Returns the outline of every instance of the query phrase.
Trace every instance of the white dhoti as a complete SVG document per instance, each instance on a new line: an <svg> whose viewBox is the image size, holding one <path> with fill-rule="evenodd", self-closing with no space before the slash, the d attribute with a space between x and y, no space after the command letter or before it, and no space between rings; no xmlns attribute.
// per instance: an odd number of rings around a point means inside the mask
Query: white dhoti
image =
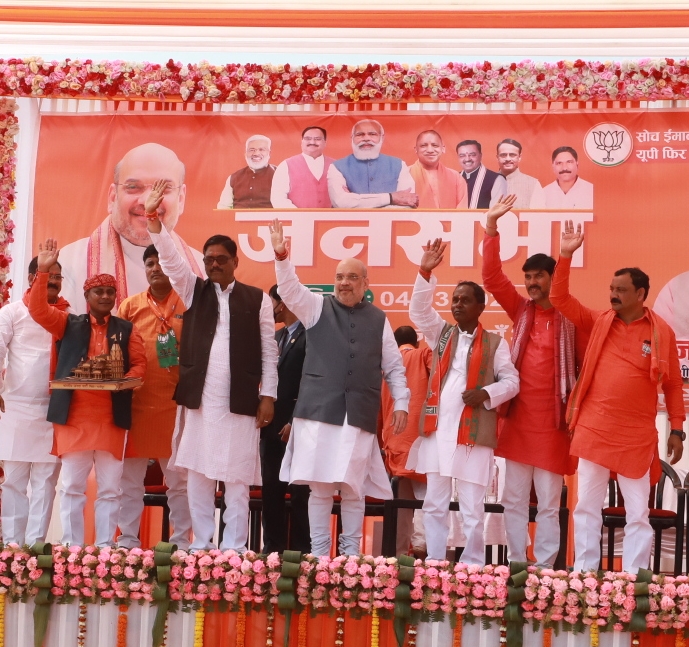
<svg viewBox="0 0 689 647"><path fill-rule="evenodd" d="M376 435L348 424L346 418L342 427L317 421L295 418L280 472L280 479L290 483L310 485L309 514L313 554L318 556L329 555L331 546L330 521L334 494L339 490L342 498L341 507L343 531L340 537L340 552L344 554L357 554L360 550L364 512L365 495L380 499L392 499L392 492L388 476L383 463Z"/></svg>

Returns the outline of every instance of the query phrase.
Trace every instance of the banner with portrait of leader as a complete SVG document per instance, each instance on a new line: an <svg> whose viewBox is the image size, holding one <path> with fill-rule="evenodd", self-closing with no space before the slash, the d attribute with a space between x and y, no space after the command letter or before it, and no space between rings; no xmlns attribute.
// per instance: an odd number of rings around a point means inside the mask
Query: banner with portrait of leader
<svg viewBox="0 0 689 647"><path fill-rule="evenodd" d="M291 240L291 257L301 280L315 290L332 291L337 261L354 255L367 265L370 284L367 298L387 312L394 328L409 323L408 307L424 243L439 236L449 243L443 264L437 270L436 309L449 321L452 292L459 279L481 282L481 247L487 202L495 199L495 187L518 193L518 207L499 221L503 269L523 292L523 262L538 251L557 256L563 220L572 220L585 230L584 246L575 254L570 291L589 308L608 309L610 279L616 269L637 265L651 276L649 301L675 327L685 377L689 377L689 265L686 218L689 135L684 111L558 111L547 112L370 113L384 131L378 138L365 123L353 139L353 127L366 116L361 113L80 115L42 116L35 176L33 241L56 237L62 249L64 293L79 313L85 310L80 284L94 270L118 271L126 294L146 289L141 256L148 242L142 205L154 179L169 178L172 186L163 204L165 225L174 230L180 251L203 273L201 254L204 241L213 234L228 234L238 243L238 279L266 290L276 281L267 223L274 217L281 219ZM512 323L489 294L482 324L510 340ZM418 207L395 206L397 190L418 195ZM374 157L372 164L359 164L350 156L361 141L369 142L357 152ZM439 170L429 172L421 162L440 162Z"/></svg>

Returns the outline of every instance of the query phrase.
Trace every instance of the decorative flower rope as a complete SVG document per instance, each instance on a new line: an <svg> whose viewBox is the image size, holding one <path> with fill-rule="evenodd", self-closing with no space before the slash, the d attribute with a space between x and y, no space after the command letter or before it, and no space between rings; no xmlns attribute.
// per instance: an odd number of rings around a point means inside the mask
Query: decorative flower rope
<svg viewBox="0 0 689 647"><path fill-rule="evenodd" d="M10 217L12 211L15 207L15 175L16 171L15 138L19 131L18 121L15 112L17 108L16 102L12 99L0 98L0 307L8 302L10 297L11 280L7 280L10 264L12 259L8 251L8 245L14 241L13 234L14 224Z"/></svg>
<svg viewBox="0 0 689 647"><path fill-rule="evenodd" d="M0 96L63 97L89 99L125 98L145 100L226 103L276 103L280 104L433 101L528 102L612 100L619 101L680 100L689 98L689 62L685 59L659 58L617 62L583 61L534 62L529 60L510 63L491 62L432 64L303 65L239 64L212 65L205 61L195 64L169 61L164 65L142 62L75 60L45 61L39 57L0 59Z"/></svg>
<svg viewBox="0 0 689 647"><path fill-rule="evenodd" d="M273 605L269 604L267 608L267 614L266 637L266 647L272 647L273 643L274 623L275 613Z"/></svg>
<svg viewBox="0 0 689 647"><path fill-rule="evenodd" d="M246 612L245 603L242 602L239 607L236 624L236 628L235 647L245 647L246 625Z"/></svg>
<svg viewBox="0 0 689 647"><path fill-rule="evenodd" d="M298 647L307 647L307 611L303 611L299 614L298 627Z"/></svg>
<svg viewBox="0 0 689 647"><path fill-rule="evenodd" d="M597 623L590 624L590 647L599 647L599 631Z"/></svg>
<svg viewBox="0 0 689 647"><path fill-rule="evenodd" d="M83 602L79 602L78 624L77 643L77 647L85 647L86 636L87 622L87 605Z"/></svg>
<svg viewBox="0 0 689 647"><path fill-rule="evenodd" d="M3 591L0 595L0 647L5 647L5 615L6 595Z"/></svg>
<svg viewBox="0 0 689 647"><path fill-rule="evenodd" d="M336 619L336 629L335 642L334 640L335 647L343 647L344 645L345 631L344 626L345 620L344 613L341 609L337 611L335 621Z"/></svg>
<svg viewBox="0 0 689 647"><path fill-rule="evenodd" d="M453 638L452 647L461 647L462 641L463 624L463 620L461 616L457 617L453 632Z"/></svg>
<svg viewBox="0 0 689 647"><path fill-rule="evenodd" d="M379 618L378 613L376 607L372 610L371 633L371 647L379 647Z"/></svg>
<svg viewBox="0 0 689 647"><path fill-rule="evenodd" d="M125 603L118 606L119 611L117 629L117 647L127 647L127 641L128 607Z"/></svg>
<svg viewBox="0 0 689 647"><path fill-rule="evenodd" d="M552 632L553 632L552 628L545 628L543 632L543 647L551 647L552 643Z"/></svg>
<svg viewBox="0 0 689 647"><path fill-rule="evenodd" d="M407 630L407 634L408 638L407 643L407 647L416 647L417 626L410 624Z"/></svg>
<svg viewBox="0 0 689 647"><path fill-rule="evenodd" d="M194 629L194 647L203 647L204 635L205 613L204 606L202 602L196 610Z"/></svg>

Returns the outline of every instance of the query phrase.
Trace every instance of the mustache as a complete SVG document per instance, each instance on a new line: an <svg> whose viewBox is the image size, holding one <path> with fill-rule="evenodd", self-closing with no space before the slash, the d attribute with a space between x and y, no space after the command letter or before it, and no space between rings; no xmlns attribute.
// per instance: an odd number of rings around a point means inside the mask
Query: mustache
<svg viewBox="0 0 689 647"><path fill-rule="evenodd" d="M617 298L611 298L610 301L611 304L621 304L621 300Z"/></svg>
<svg viewBox="0 0 689 647"><path fill-rule="evenodd" d="M558 173L560 174L570 174L573 172L569 170L563 170Z"/></svg>
<svg viewBox="0 0 689 647"><path fill-rule="evenodd" d="M57 284L49 282L48 281L47 287L50 288L60 291L60 287Z"/></svg>

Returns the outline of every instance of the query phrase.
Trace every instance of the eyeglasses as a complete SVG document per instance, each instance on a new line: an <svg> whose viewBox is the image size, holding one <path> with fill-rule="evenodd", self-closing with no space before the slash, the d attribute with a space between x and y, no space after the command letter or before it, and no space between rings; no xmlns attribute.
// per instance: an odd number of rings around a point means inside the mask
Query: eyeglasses
<svg viewBox="0 0 689 647"><path fill-rule="evenodd" d="M117 183L114 185L123 187L124 192L130 195L140 195L153 187L153 184L144 184L136 182L128 182L126 183ZM173 186L167 185L163 193L165 195L171 194L173 190L180 188L182 186Z"/></svg>
<svg viewBox="0 0 689 647"><path fill-rule="evenodd" d="M363 278L356 274L336 274L335 278L336 282L340 283L346 279L347 281L351 282L355 282Z"/></svg>
<svg viewBox="0 0 689 647"><path fill-rule="evenodd" d="M218 256L203 256L203 262L205 266L212 266L214 262L220 266L224 266L230 261L232 257L224 255Z"/></svg>
<svg viewBox="0 0 689 647"><path fill-rule="evenodd" d="M470 159L474 159L478 157L478 153L473 152L475 153L459 153L458 157L460 158L458 159L464 159L468 158Z"/></svg>
<svg viewBox="0 0 689 647"><path fill-rule="evenodd" d="M267 153L271 150L267 148L249 148L245 151L249 154L260 153Z"/></svg>
<svg viewBox="0 0 689 647"><path fill-rule="evenodd" d="M58 281L63 279L63 275L59 274L49 274L49 280L58 280Z"/></svg>
<svg viewBox="0 0 689 647"><path fill-rule="evenodd" d="M304 138L303 136L303 141L308 142L319 143L325 140L324 139L323 137L313 137L305 136Z"/></svg>

